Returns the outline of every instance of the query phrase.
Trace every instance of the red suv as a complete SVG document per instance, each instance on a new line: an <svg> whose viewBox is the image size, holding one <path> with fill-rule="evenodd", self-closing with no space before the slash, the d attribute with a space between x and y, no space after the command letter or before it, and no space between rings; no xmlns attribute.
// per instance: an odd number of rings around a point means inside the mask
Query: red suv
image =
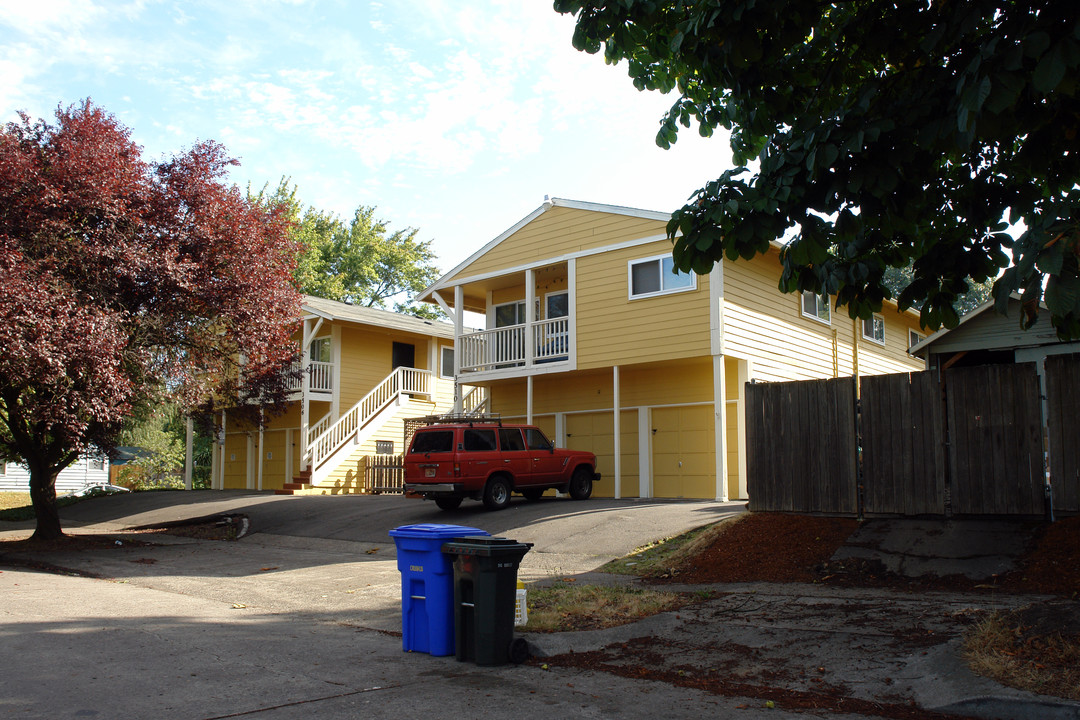
<svg viewBox="0 0 1080 720"><path fill-rule="evenodd" d="M434 423L416 430L404 460L406 493L434 499L439 508L446 510L457 508L464 498L482 500L487 509L496 510L507 506L512 492L518 492L529 500L538 500L546 490L552 488L568 493L575 501L590 498L593 483L600 479L594 453L556 448L537 427L489 420L467 421Z"/></svg>

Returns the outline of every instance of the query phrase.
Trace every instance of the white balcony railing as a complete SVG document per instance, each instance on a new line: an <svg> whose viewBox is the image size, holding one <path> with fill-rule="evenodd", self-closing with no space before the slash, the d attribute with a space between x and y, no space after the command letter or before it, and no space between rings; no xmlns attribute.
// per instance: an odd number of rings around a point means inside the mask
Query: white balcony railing
<svg viewBox="0 0 1080 720"><path fill-rule="evenodd" d="M334 367L333 363L316 361L310 361L308 371L311 380L310 389L315 392L332 392L333 388L332 380ZM295 373L295 369L299 367L299 363L293 366L294 373L289 382L289 390L298 391L302 389L302 376Z"/></svg>
<svg viewBox="0 0 1080 720"><path fill-rule="evenodd" d="M474 372L516 367L524 365L565 361L569 358L569 318L561 317L532 323L499 328L461 335L461 372ZM526 356L525 338L527 329L532 333L533 342L531 358Z"/></svg>

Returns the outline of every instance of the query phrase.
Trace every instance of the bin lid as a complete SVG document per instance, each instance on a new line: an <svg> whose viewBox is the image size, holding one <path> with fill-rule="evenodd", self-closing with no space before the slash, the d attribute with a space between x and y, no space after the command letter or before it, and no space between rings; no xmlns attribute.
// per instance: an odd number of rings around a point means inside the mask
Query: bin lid
<svg viewBox="0 0 1080 720"><path fill-rule="evenodd" d="M488 556L511 555L523 555L534 545L530 543L521 543L515 540L501 537L481 536L473 536L471 537L460 537L443 545L442 550L445 554L460 555Z"/></svg>
<svg viewBox="0 0 1080 720"><path fill-rule="evenodd" d="M456 538L466 536L490 536L487 532L477 528L458 525L426 523L401 526L389 531L389 536L393 537L442 539L447 538Z"/></svg>

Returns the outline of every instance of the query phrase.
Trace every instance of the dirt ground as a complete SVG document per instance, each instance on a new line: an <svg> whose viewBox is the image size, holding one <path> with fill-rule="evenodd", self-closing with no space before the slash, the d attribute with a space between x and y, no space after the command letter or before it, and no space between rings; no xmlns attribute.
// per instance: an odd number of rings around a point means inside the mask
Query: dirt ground
<svg viewBox="0 0 1080 720"><path fill-rule="evenodd" d="M910 606L928 590L942 593L1031 594L1058 595L1054 612L1040 612L1035 623L1030 608L1007 615L1023 631L1024 645L1033 649L1045 644L1031 638L1062 638L1080 644L1080 517L1065 519L1037 531L1017 570L1000 577L971 580L960 576L907 578L888 572L881 564L864 561L835 563L829 559L857 528L857 520L779 514L750 514L730 523L720 536L652 581L665 585L756 582L801 583L822 586L889 588L906 595ZM945 718L907 703L899 686L893 697L864 697L822 667L819 675L798 668L815 657L814 636L808 631L803 648L797 641L779 655L766 657L760 647L728 642L721 648L710 648L705 640L691 637L646 637L593 652L564 655L547 662L694 687L721 695L755 697L775 702L778 707L816 712L850 712L882 718ZM819 603L818 617L784 617L790 603L780 599L765 608L766 615L797 627L827 627L838 615L881 631L882 641L901 645L915 655L965 632L981 619L966 611L952 610L944 595L933 595L912 619L897 617L895 608L873 603ZM745 603L747 599L734 595L721 599L720 610L737 617L743 607L725 608L725 603ZM710 664L726 657L729 667L702 667L695 656ZM864 639L868 657L877 657L871 640ZM758 606L769 600L754 598ZM769 673L780 673L786 676L771 678ZM754 628L759 636L768 629Z"/></svg>

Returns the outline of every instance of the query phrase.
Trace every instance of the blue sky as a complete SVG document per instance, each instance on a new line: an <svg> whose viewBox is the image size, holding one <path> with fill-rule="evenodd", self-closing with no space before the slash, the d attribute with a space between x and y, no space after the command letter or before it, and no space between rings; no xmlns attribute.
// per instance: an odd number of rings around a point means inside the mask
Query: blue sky
<svg viewBox="0 0 1080 720"><path fill-rule="evenodd" d="M149 158L158 158L209 138L223 143L243 164L232 173L234 183L259 186L290 176L305 203L349 217L359 205L375 205L392 229L416 227L422 240L432 240L442 269L448 270L541 204L544 195L670 211L730 165L730 151L723 135L704 140L691 128L670 151L658 149L653 140L661 115L674 98L635 91L623 66L613 67L572 47L573 19L554 13L548 0L423 0L370 2L337 0L237 0L206 2L67 0L0 0L0 121L14 121L18 110L51 119L56 108L89 97L127 124Z"/></svg>

